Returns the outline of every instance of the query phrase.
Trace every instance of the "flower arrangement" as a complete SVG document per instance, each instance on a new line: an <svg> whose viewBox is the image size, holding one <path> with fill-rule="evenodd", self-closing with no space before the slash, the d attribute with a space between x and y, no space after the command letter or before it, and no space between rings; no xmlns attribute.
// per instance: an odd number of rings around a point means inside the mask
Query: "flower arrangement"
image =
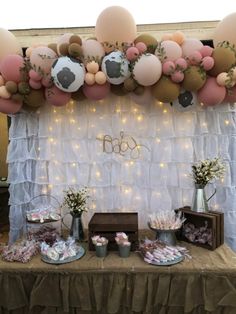
<svg viewBox="0 0 236 314"><path fill-rule="evenodd" d="M87 211L87 200L89 197L87 188L83 188L78 190L72 189L74 188L69 188L69 189L65 191L65 196L63 202L63 204L69 208L70 209L70 213L75 215L80 213L80 214L85 211Z"/></svg>
<svg viewBox="0 0 236 314"><path fill-rule="evenodd" d="M130 246L131 244L131 242L129 242L128 237L124 232L120 232L116 233L116 235L115 239L116 243L120 246L120 245L123 246Z"/></svg>
<svg viewBox="0 0 236 314"><path fill-rule="evenodd" d="M92 243L96 246L103 246L108 244L108 239L104 238L106 237L102 237L99 235L95 235L97 236L94 236L90 239L92 239Z"/></svg>
<svg viewBox="0 0 236 314"><path fill-rule="evenodd" d="M185 220L181 215L181 212L178 212L177 214L173 211L159 211L161 212L150 214L149 217L149 223L151 228L159 230L175 230L180 228Z"/></svg>
<svg viewBox="0 0 236 314"><path fill-rule="evenodd" d="M194 181L194 183L199 185L203 187L208 183L215 179L219 179L223 178L226 169L221 159L216 157L216 158L211 159L213 160L208 159L201 161L198 162L192 165L192 173L191 175Z"/></svg>

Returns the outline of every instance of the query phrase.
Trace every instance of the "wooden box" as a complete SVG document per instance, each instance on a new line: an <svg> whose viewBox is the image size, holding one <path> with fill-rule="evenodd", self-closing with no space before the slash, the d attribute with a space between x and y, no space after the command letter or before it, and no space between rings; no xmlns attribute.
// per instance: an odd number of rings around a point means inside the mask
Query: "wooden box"
<svg viewBox="0 0 236 314"><path fill-rule="evenodd" d="M179 210L183 213L186 220L183 225L183 226L177 236L178 239L184 241L191 243L195 245L203 247L210 250L214 250L215 249L224 243L224 215L222 212L210 211L205 213L191 211L190 207L186 206L177 210L178 212ZM185 224L190 223L194 225L195 227L199 228L204 226L206 221L208 226L212 231L212 244L205 243L193 242L186 238L183 231L183 228Z"/></svg>
<svg viewBox="0 0 236 314"><path fill-rule="evenodd" d="M115 241L116 232L125 232L127 235L131 244L131 250L133 251L137 248L138 244L138 213L95 213L91 219L88 225L88 234L89 250L96 250L91 240L94 235L98 235L106 237L109 241L108 246L108 250L116 250L118 249L117 245Z"/></svg>

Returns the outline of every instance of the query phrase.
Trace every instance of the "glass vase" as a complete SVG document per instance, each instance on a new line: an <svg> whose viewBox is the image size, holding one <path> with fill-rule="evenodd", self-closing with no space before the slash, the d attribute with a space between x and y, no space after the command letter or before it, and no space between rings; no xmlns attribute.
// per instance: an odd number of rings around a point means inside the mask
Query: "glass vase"
<svg viewBox="0 0 236 314"><path fill-rule="evenodd" d="M70 236L74 238L75 240L80 241L84 240L84 233L82 221L82 213L71 213L72 219L70 231Z"/></svg>

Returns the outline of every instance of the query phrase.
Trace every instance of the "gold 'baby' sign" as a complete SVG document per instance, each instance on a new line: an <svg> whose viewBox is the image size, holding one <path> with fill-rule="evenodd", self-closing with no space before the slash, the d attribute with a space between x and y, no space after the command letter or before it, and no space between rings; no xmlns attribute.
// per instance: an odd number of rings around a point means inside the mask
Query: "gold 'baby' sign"
<svg viewBox="0 0 236 314"><path fill-rule="evenodd" d="M130 154L130 158L134 159L138 159L141 155L141 151L143 148L148 150L149 152L150 150L147 146L140 144L137 143L135 139L131 136L126 134L122 131L120 133L120 137L116 137L112 138L113 137L109 135L105 135L101 137L97 137L97 140L99 140L103 142L103 152L110 154L112 153L121 154L119 155L124 156L128 153Z"/></svg>

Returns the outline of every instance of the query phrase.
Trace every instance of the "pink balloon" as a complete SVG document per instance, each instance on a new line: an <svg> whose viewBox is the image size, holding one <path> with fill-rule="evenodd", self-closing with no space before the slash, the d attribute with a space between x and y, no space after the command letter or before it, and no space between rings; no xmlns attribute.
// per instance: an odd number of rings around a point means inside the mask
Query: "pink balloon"
<svg viewBox="0 0 236 314"><path fill-rule="evenodd" d="M213 52L214 49L212 47L205 45L207 46L203 46L199 51L201 53L202 57L204 57L211 56Z"/></svg>
<svg viewBox="0 0 236 314"><path fill-rule="evenodd" d="M209 56L205 56L202 60L201 64L206 72L207 71L208 71L212 69L214 65L214 60L213 58Z"/></svg>
<svg viewBox="0 0 236 314"><path fill-rule="evenodd" d="M181 47L182 47L182 52L184 57L187 57L194 53L196 51L200 51L202 49L203 45L201 41L197 39L185 39Z"/></svg>
<svg viewBox="0 0 236 314"><path fill-rule="evenodd" d="M170 75L174 72L176 67L175 68L175 63L172 61L167 61L163 63L162 66L162 72L166 75Z"/></svg>
<svg viewBox="0 0 236 314"><path fill-rule="evenodd" d="M126 56L129 61L132 61L137 59L139 55L139 51L137 47L129 47L126 52Z"/></svg>
<svg viewBox="0 0 236 314"><path fill-rule="evenodd" d="M186 69L187 69L188 63L187 65L187 61L183 58L180 58L176 60L175 63L176 67L183 71Z"/></svg>
<svg viewBox="0 0 236 314"><path fill-rule="evenodd" d="M32 69L29 71L29 77L35 81L40 81L42 78L42 76L38 73Z"/></svg>
<svg viewBox="0 0 236 314"><path fill-rule="evenodd" d="M191 64L194 65L199 65L200 61L201 63L202 57L202 56L200 52L199 51L195 51L188 57Z"/></svg>
<svg viewBox="0 0 236 314"><path fill-rule="evenodd" d="M14 101L11 99L4 99L0 98L0 112L4 113L5 114L14 114L21 110L21 106L22 108L22 102L18 102Z"/></svg>
<svg viewBox="0 0 236 314"><path fill-rule="evenodd" d="M53 86L53 82L51 76L52 75L47 75L49 76L43 77L41 82L43 86L48 88L49 87Z"/></svg>
<svg viewBox="0 0 236 314"><path fill-rule="evenodd" d="M32 79L30 79L29 82L30 87L36 90L41 88L42 86L41 82L40 81L36 81Z"/></svg>
<svg viewBox="0 0 236 314"><path fill-rule="evenodd" d="M146 87L145 86L144 91L141 95L138 95L132 92L131 94L130 92L130 97L136 104L143 105L148 105L151 101L153 98L151 91L152 90L148 87Z"/></svg>
<svg viewBox="0 0 236 314"><path fill-rule="evenodd" d="M51 49L45 46L39 46L41 47L34 48L30 56L30 60L31 64L33 67L33 69L41 75L44 76L50 73L52 65L58 57L56 53Z"/></svg>
<svg viewBox="0 0 236 314"><path fill-rule="evenodd" d="M95 84L90 86L85 83L83 86L83 92L86 97L91 100L99 100L103 99L109 94L110 90L110 83L108 82L104 83L106 84L100 85L96 83Z"/></svg>
<svg viewBox="0 0 236 314"><path fill-rule="evenodd" d="M171 76L171 80L176 83L182 82L184 78L184 73L180 71L175 71Z"/></svg>
<svg viewBox="0 0 236 314"><path fill-rule="evenodd" d="M236 84L234 87L226 91L226 95L224 101L225 102L229 102L231 103L236 102Z"/></svg>
<svg viewBox="0 0 236 314"><path fill-rule="evenodd" d="M181 57L182 55L182 51L180 46L175 42L171 40L166 40L161 42L161 48L165 49L164 50L165 61L174 61ZM157 53L155 52L156 55L158 55L158 51Z"/></svg>
<svg viewBox="0 0 236 314"><path fill-rule="evenodd" d="M137 42L139 43L136 43L135 47L138 49L140 54L146 52L147 48L146 44L142 42Z"/></svg>
<svg viewBox="0 0 236 314"><path fill-rule="evenodd" d="M7 55L1 62L0 67L0 71L3 77L6 81L15 81L13 82L19 83L22 79L22 74L21 70L24 66L24 60L22 56L16 55Z"/></svg>
<svg viewBox="0 0 236 314"><path fill-rule="evenodd" d="M219 86L217 83L215 78L213 77L208 77L205 84L204 85L197 93L197 96L198 100L206 106L213 106L219 104L224 100L226 93L226 88L223 86Z"/></svg>
<svg viewBox="0 0 236 314"><path fill-rule="evenodd" d="M45 97L48 102L49 103L54 106L60 107L65 105L70 101L71 97L71 93L65 92L59 89L54 85L54 86L45 89Z"/></svg>

